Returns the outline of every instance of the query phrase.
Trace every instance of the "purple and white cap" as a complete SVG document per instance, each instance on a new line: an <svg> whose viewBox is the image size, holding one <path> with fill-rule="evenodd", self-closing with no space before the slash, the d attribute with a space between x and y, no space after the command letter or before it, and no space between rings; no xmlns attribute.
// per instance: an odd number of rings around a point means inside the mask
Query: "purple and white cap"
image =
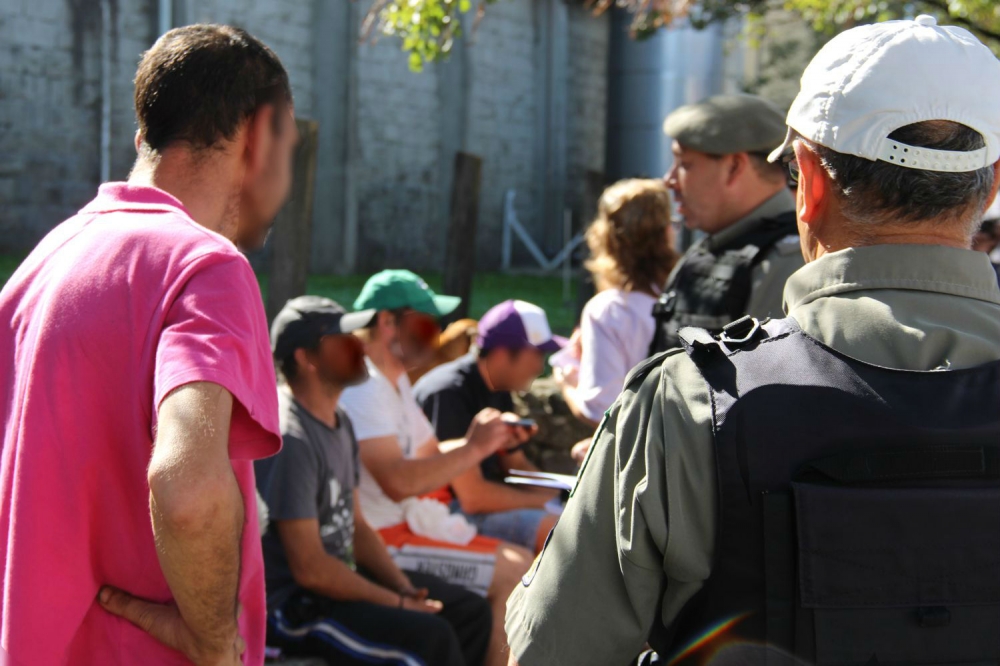
<svg viewBox="0 0 1000 666"><path fill-rule="evenodd" d="M480 349L485 351L495 348L520 349L526 347L533 347L545 353L555 352L563 348L569 341L565 338L553 335L544 311L536 305L518 300L507 300L489 310L479 321L477 345Z"/></svg>

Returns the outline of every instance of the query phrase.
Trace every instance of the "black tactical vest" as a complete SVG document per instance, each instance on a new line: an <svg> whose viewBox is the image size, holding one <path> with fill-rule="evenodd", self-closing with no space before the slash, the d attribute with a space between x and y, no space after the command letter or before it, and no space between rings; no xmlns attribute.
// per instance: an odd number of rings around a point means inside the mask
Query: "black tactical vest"
<svg viewBox="0 0 1000 666"><path fill-rule="evenodd" d="M686 327L695 327L718 333L726 325L744 316L751 294L752 272L774 245L789 235L798 235L794 211L771 218L766 218L748 232L717 248L709 247L707 240L692 248L682 259L682 263L672 276L653 311L656 324L654 336L649 349L650 355L680 346L679 331Z"/></svg>
<svg viewBox="0 0 1000 666"><path fill-rule="evenodd" d="M685 348L705 378L711 392L719 495L716 547L711 577L668 630L657 622L649 642L667 662L682 664L705 663L714 654L713 664L997 664L1000 659L1000 361L969 369L922 372L887 369L849 358L808 337L791 318L760 325L748 317L729 326L718 339L690 328L681 333Z"/></svg>

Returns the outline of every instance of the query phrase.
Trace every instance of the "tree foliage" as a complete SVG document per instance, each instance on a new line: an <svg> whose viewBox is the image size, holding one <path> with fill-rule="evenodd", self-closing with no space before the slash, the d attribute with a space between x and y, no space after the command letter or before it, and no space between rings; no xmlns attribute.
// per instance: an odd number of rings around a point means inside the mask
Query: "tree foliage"
<svg viewBox="0 0 1000 666"><path fill-rule="evenodd" d="M1000 4L995 0L787 0L787 7L800 13L818 31L830 34L861 24L915 16L919 14L930 14L936 16L941 24L955 25L967 28L997 52L1000 47Z"/></svg>
<svg viewBox="0 0 1000 666"><path fill-rule="evenodd" d="M996 0L785 0L785 8L800 13L819 33L832 34L859 24L914 16L924 13L935 15L942 24L958 25L969 29L1000 54L1000 2ZM457 40L463 37L461 16L473 11L473 0L375 0L365 19L362 31L363 39L373 39L380 35L400 38L403 52L408 53L410 68L419 72L424 65L446 58ZM623 7L633 14L632 33L637 39L646 36L682 18L698 28L739 15L760 16L771 3L767 0L583 0L583 4L599 15L613 6ZM477 0L473 31L495 0Z"/></svg>

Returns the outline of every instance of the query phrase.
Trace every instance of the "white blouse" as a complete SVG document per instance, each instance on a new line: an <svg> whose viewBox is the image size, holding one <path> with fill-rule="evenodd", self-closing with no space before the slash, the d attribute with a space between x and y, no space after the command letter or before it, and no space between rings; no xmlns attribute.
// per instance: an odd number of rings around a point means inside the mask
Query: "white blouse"
<svg viewBox="0 0 1000 666"><path fill-rule="evenodd" d="M581 410L588 419L598 422L622 391L626 377L633 367L647 358L649 345L654 333L653 307L657 299L646 293L607 289L594 296L585 306L581 318L581 345L582 355L575 394Z"/></svg>

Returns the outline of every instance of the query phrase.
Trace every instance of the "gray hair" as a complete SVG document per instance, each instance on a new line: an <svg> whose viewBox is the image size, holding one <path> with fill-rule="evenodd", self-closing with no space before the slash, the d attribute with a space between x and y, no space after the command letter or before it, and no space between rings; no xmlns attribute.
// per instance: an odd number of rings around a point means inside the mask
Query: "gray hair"
<svg viewBox="0 0 1000 666"><path fill-rule="evenodd" d="M957 173L919 170L836 152L823 146L809 142L834 184L834 190L841 202L844 216L860 226L875 226L888 223L920 223L938 220L943 224L962 223L970 235L978 228L994 181L994 170L991 165L971 172ZM983 137L973 129L955 122L934 120L907 125L890 133L889 138L914 146L953 151L970 151L982 148L985 144Z"/></svg>

